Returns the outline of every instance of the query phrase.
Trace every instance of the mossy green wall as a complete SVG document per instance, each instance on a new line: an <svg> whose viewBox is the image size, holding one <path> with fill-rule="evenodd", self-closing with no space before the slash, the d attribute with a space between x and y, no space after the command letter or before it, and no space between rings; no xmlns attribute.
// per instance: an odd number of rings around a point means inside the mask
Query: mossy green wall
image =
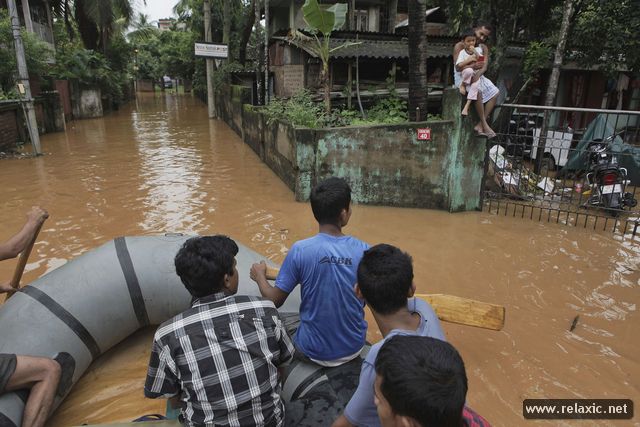
<svg viewBox="0 0 640 427"><path fill-rule="evenodd" d="M311 189L319 180L331 176L341 176L348 180L353 190L353 200L358 203L439 209L453 212L479 209L486 139L474 137L471 118L463 119L460 115L462 99L455 90L445 90L443 114L445 120L410 124L318 129L296 128L285 122L268 124L259 108L242 104L247 89L232 86L223 97L217 98L219 114L293 191L297 201L308 201ZM431 127L431 141L417 140L417 128Z"/></svg>

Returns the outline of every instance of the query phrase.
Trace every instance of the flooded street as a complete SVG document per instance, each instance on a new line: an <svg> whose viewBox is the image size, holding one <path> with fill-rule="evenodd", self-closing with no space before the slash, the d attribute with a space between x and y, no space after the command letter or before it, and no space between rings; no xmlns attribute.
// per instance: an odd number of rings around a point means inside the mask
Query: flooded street
<svg viewBox="0 0 640 427"><path fill-rule="evenodd" d="M450 214L436 211L355 205L346 231L372 244L386 241L412 254L418 292L451 294L506 305L506 327L500 332L443 324L449 340L464 357L469 379L468 404L496 426L537 425L578 425L578 421L525 421L522 416L523 398L629 398L640 404L640 312L640 242L569 227L483 213ZM67 132L42 136L44 156L36 159L0 159L0 239L6 239L23 225L25 212L35 203L47 208L50 213L34 249L22 283L27 283L71 259L118 236L168 233L224 233L279 263L293 243L318 231L309 205L295 202L293 194L241 139L221 121L208 121L206 107L193 97L169 95L143 97L103 119L68 122ZM52 427L131 420L147 413L164 413L164 401L145 400L142 391L154 327L133 335L93 364L49 422ZM638 414L633 421L581 421L579 425L640 425ZM0 263L0 280L9 280L16 261ZM376 342L380 336L371 317L369 339ZM573 333L568 331L577 314L580 319Z"/></svg>

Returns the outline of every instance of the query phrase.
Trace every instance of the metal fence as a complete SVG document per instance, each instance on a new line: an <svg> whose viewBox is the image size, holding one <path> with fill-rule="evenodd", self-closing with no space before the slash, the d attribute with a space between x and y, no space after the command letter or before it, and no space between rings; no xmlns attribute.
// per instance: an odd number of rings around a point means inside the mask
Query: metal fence
<svg viewBox="0 0 640 427"><path fill-rule="evenodd" d="M640 111L603 110L506 104L500 107L499 117L503 118L502 123L494 126L498 137L488 142L485 160L485 176L482 193L484 210L498 214L566 224L573 226L636 235L640 230L640 209L637 205L637 189L640 185ZM585 129L574 129L570 126L577 115L591 118Z"/></svg>

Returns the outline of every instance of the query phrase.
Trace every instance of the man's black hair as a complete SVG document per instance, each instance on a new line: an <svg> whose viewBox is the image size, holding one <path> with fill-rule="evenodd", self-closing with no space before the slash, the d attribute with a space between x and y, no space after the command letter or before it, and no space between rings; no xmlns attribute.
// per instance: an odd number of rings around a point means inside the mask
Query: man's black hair
<svg viewBox="0 0 640 427"><path fill-rule="evenodd" d="M313 215L319 224L332 224L337 225L341 211L344 209L348 210L351 200L351 188L344 179L336 177L330 177L317 184L311 191L310 199Z"/></svg>
<svg viewBox="0 0 640 427"><path fill-rule="evenodd" d="M176 271L182 282L193 297L200 298L221 291L223 287L225 274L232 276L234 272L234 259L239 250L237 244L227 236L220 235L191 238L185 242L177 254L174 260Z"/></svg>
<svg viewBox="0 0 640 427"><path fill-rule="evenodd" d="M472 37L476 38L476 34L474 29L472 28L466 28L461 34L461 40L463 40L468 37Z"/></svg>
<svg viewBox="0 0 640 427"><path fill-rule="evenodd" d="M493 32L493 28L492 24L487 21L481 20L480 20L476 22L475 28L479 29L484 27L485 28L491 32Z"/></svg>
<svg viewBox="0 0 640 427"><path fill-rule="evenodd" d="M407 416L417 421L421 426L458 427L462 426L462 415L468 386L464 363L458 352L451 344L431 337L396 335L386 341L379 351L375 363L375 371L381 378L380 390L396 415Z"/></svg>
<svg viewBox="0 0 640 427"><path fill-rule="evenodd" d="M365 251L357 269L357 277L358 285L367 304L375 311L381 314L391 314L406 306L408 294L413 282L413 273L412 258L406 253L391 245L385 244L378 244Z"/></svg>

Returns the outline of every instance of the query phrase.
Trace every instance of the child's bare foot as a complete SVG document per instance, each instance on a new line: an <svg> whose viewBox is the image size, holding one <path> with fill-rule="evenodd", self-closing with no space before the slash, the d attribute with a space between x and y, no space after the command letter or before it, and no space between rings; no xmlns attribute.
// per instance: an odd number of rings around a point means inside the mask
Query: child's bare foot
<svg viewBox="0 0 640 427"><path fill-rule="evenodd" d="M481 123L478 123L474 128L474 130L478 133L482 133L484 132L483 127Z"/></svg>
<svg viewBox="0 0 640 427"><path fill-rule="evenodd" d="M464 83L461 83L459 87L459 92L460 90L461 95L466 96L467 93L466 88Z"/></svg>
<svg viewBox="0 0 640 427"><path fill-rule="evenodd" d="M488 138L494 138L496 135L492 128L487 125L485 126L483 126L482 131Z"/></svg>

